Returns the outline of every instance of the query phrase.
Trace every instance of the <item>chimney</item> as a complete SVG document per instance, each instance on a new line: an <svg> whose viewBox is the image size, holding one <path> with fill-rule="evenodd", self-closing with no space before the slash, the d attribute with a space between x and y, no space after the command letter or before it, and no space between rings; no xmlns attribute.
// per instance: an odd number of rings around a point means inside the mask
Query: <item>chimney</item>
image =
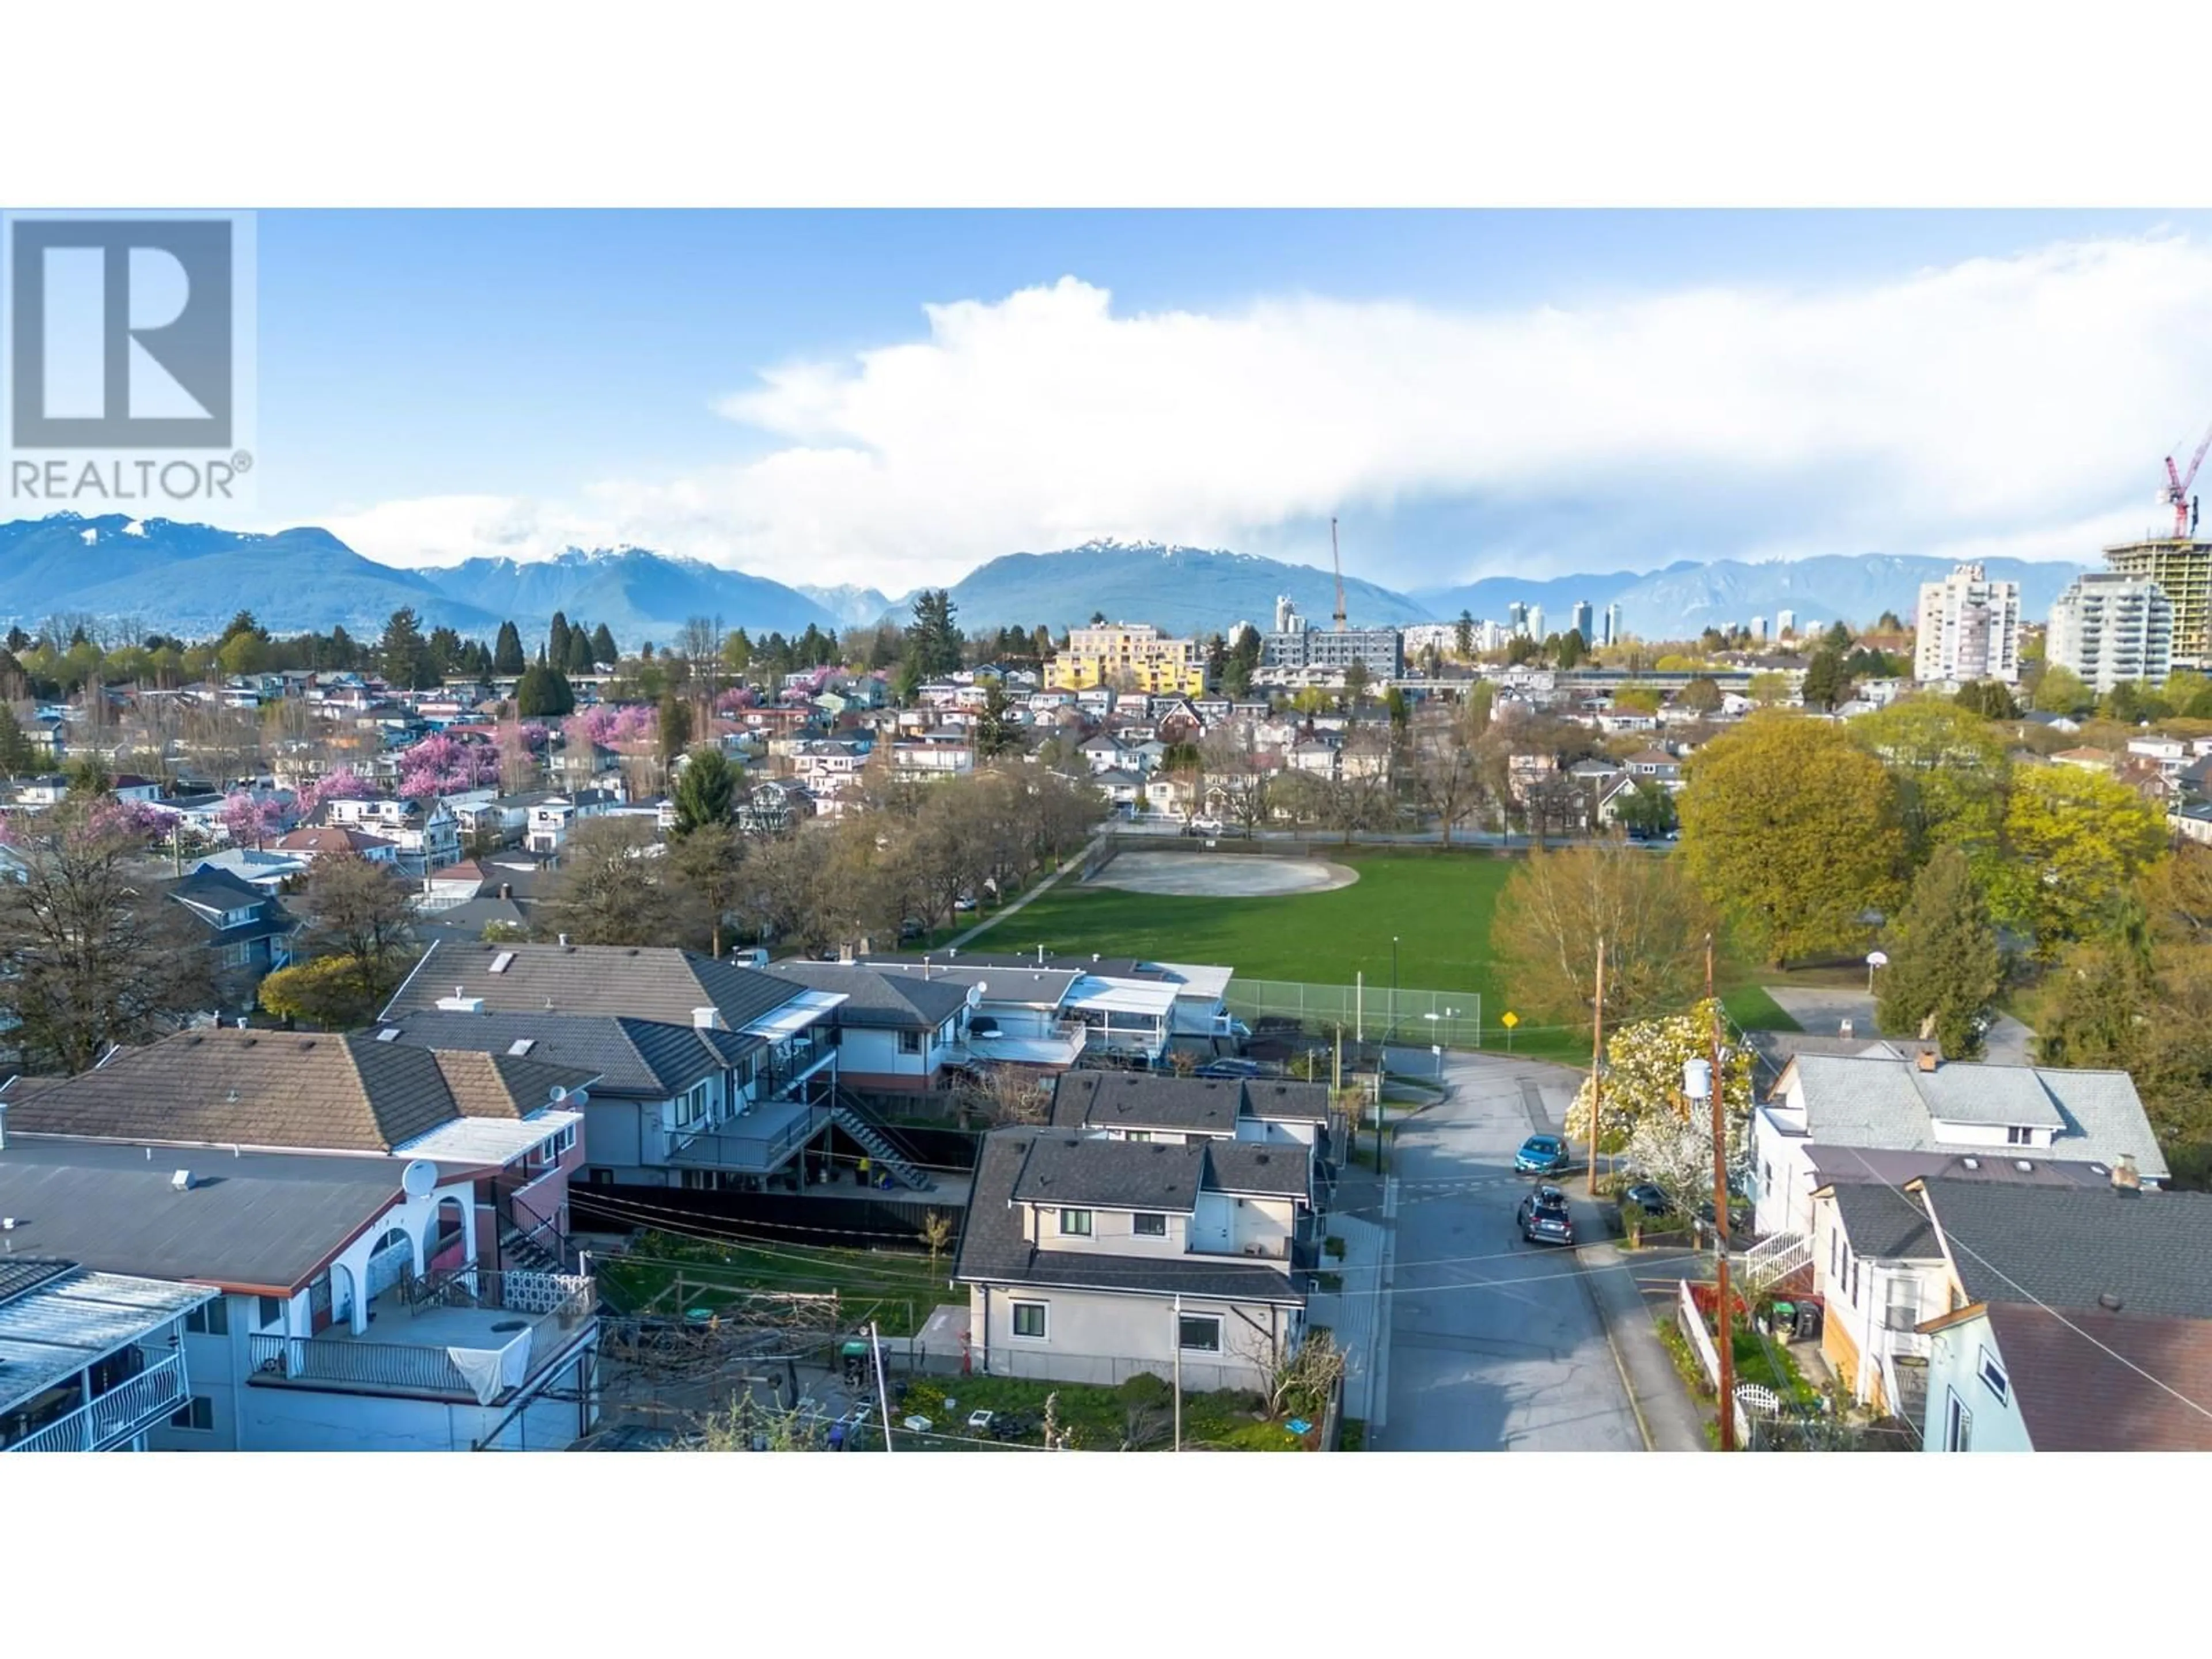
<svg viewBox="0 0 2212 1659"><path fill-rule="evenodd" d="M2140 1195L2142 1188L2141 1177L2134 1154L2123 1154L2116 1161L2111 1175L2112 1184L2115 1190L2124 1195Z"/></svg>
<svg viewBox="0 0 2212 1659"><path fill-rule="evenodd" d="M557 934L557 945L564 949L569 945L569 935L564 932Z"/></svg>
<svg viewBox="0 0 2212 1659"><path fill-rule="evenodd" d="M1937 1051L1932 1048L1921 1050L1917 1058L1917 1067L1923 1073L1933 1073L1939 1068L1939 1056Z"/></svg>
<svg viewBox="0 0 2212 1659"><path fill-rule="evenodd" d="M513 896L513 890L511 883L503 882L499 885L498 896L502 900L511 900Z"/></svg>
<svg viewBox="0 0 2212 1659"><path fill-rule="evenodd" d="M693 1008L692 1021L696 1029L717 1030L726 1029L719 1006L708 1006Z"/></svg>

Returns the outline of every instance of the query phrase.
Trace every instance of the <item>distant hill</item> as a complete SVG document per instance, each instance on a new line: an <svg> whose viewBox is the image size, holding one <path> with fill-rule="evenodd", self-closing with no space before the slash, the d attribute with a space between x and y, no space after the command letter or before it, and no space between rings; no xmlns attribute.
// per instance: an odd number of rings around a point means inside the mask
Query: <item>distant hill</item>
<svg viewBox="0 0 2212 1659"><path fill-rule="evenodd" d="M877 589L848 585L829 587L799 584L792 590L815 602L837 618L845 627L866 627L874 625L895 607L891 599Z"/></svg>
<svg viewBox="0 0 2212 1659"><path fill-rule="evenodd" d="M836 614L793 589L762 577L635 548L587 551L571 550L549 560L474 559L453 568L421 573L454 600L513 619L526 635L544 630L556 610L596 626L603 621L627 649L649 639L664 645L673 641L690 617L718 617L727 629L743 628L757 638L771 632L801 634L810 623L833 633L843 625Z"/></svg>
<svg viewBox="0 0 2212 1659"><path fill-rule="evenodd" d="M1251 555L1155 544L1099 541L1055 552L1012 554L992 559L951 588L963 629L1082 625L1097 611L1116 622L1152 623L1173 634L1223 631L1242 620L1265 630L1272 627L1276 596L1291 596L1303 617L1326 627L1335 606L1331 573ZM1434 619L1423 605L1403 594L1347 576L1345 586L1348 617L1352 626L1381 626Z"/></svg>
<svg viewBox="0 0 2212 1659"><path fill-rule="evenodd" d="M474 635L495 630L501 616L442 594L418 573L370 562L320 528L298 528L265 535L118 514L86 518L64 514L47 519L0 524L0 614L32 629L55 612L76 611L107 618L135 617L151 630L193 635L216 632L242 608L274 632L297 632L342 625L359 636L374 637L394 611L411 605L428 627L445 624Z"/></svg>
<svg viewBox="0 0 2212 1659"><path fill-rule="evenodd" d="M1508 604L1519 599L1543 605L1547 631L1564 625L1572 603L1585 599L1601 613L1607 604L1620 603L1626 629L1647 638L1688 637L1711 625L1747 622L1755 615L1772 620L1779 609L1794 609L1801 623L1843 621L1864 627L1889 610L1911 624L1922 583L1947 576L1953 562L1923 556L1871 554L1824 556L1792 562L1681 562L1646 575L1579 576L1540 582L1496 576L1455 587L1419 591L1413 597L1442 617L1455 617L1463 607L1479 618L1503 621ZM2021 583L2023 620L2041 621L2063 589L2087 567L2074 563L1995 559L1983 562L1990 579Z"/></svg>

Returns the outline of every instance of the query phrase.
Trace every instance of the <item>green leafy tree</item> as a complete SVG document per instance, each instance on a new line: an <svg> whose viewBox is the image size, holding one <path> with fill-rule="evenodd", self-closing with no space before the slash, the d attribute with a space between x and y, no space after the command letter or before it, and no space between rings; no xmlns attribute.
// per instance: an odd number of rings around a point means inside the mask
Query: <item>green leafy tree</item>
<svg viewBox="0 0 2212 1659"><path fill-rule="evenodd" d="M2073 717L2087 714L2094 706L2095 696L2076 673L2059 664L2047 665L2034 690L2033 703L2037 711Z"/></svg>
<svg viewBox="0 0 2212 1659"><path fill-rule="evenodd" d="M518 715L523 719L559 719L573 713L576 705L573 688L564 674L544 665L537 663L527 669L518 682L515 701Z"/></svg>
<svg viewBox="0 0 2212 1659"><path fill-rule="evenodd" d="M1826 644L1811 659L1800 689L1805 708L1830 711L1850 698L1853 689L1842 653Z"/></svg>
<svg viewBox="0 0 2212 1659"><path fill-rule="evenodd" d="M1966 851L1982 880L1992 879L1998 850L2008 769L2007 746L2001 732L1984 717L1937 695L1906 697L1850 721L1850 736L1881 763L1897 785L1899 815L1910 863L1919 866L1940 846L1956 846Z"/></svg>
<svg viewBox="0 0 2212 1659"><path fill-rule="evenodd" d="M256 674L264 671L269 657L269 649L266 642L250 631L241 631L233 635L218 648L217 657L223 673L228 676L242 676Z"/></svg>
<svg viewBox="0 0 2212 1659"><path fill-rule="evenodd" d="M512 621L502 621L498 630L493 653L492 671L495 675L520 677L525 671L527 664L517 627Z"/></svg>
<svg viewBox="0 0 2212 1659"><path fill-rule="evenodd" d="M1365 663L1356 658L1346 665L1345 672L1345 691L1348 705L1355 710L1362 704L1372 683L1372 676Z"/></svg>
<svg viewBox="0 0 2212 1659"><path fill-rule="evenodd" d="M2090 937L2109 923L2130 883L2166 850L2166 831L2161 810L2117 779L2068 764L2025 767L2015 771L2003 822L2003 856L1991 896L1995 914L2005 925L2033 936L2039 959L2054 961L2066 943Z"/></svg>
<svg viewBox="0 0 2212 1659"><path fill-rule="evenodd" d="M1750 675L1747 694L1757 703L1762 706L1779 705L1789 699L1791 689L1789 676L1778 671L1765 671Z"/></svg>
<svg viewBox="0 0 2212 1659"><path fill-rule="evenodd" d="M2001 682L1987 680L1971 683L1961 687L1954 699L1959 707L1987 720L2008 720L2018 718L2020 710L2011 690Z"/></svg>
<svg viewBox="0 0 2212 1659"><path fill-rule="evenodd" d="M1928 1027L1948 1058L1972 1058L1981 1052L1990 1008L2003 982L2003 963L1995 928L1973 870L1961 849L1946 846L1937 851L1917 877L1905 903L1885 934L1883 947L1889 959L1878 977L1877 1022L1883 1030L1897 1036L1918 1036Z"/></svg>
<svg viewBox="0 0 2212 1659"><path fill-rule="evenodd" d="M1652 779L1639 779L1625 795L1615 810L1618 820L1624 829L1647 836L1662 836L1677 828L1680 817L1673 793Z"/></svg>
<svg viewBox="0 0 2212 1659"><path fill-rule="evenodd" d="M1710 676L1700 676L1685 684L1676 695L1676 705L1702 716L1709 716L1719 712L1723 705L1723 695L1717 681Z"/></svg>
<svg viewBox="0 0 2212 1659"><path fill-rule="evenodd" d="M1862 948L1868 911L1886 911L1896 897L1905 851L1893 785L1880 763L1834 724L1778 712L1756 714L1692 757L1678 805L1681 820L1680 856L1710 902L1735 924L1741 937L1775 965L1821 952Z"/></svg>
<svg viewBox="0 0 2212 1659"><path fill-rule="evenodd" d="M1559 667L1563 670L1571 670L1580 665L1589 657L1587 645L1579 631L1570 629L1554 637L1553 653Z"/></svg>
<svg viewBox="0 0 2212 1659"><path fill-rule="evenodd" d="M681 837L706 826L729 823L740 775L719 749L706 748L690 755L678 775L672 797L676 817L675 833Z"/></svg>

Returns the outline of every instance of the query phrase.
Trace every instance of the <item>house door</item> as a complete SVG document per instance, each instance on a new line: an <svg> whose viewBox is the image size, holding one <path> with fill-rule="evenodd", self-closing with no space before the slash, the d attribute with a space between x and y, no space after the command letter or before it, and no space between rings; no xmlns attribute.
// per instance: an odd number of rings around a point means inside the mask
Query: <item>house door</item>
<svg viewBox="0 0 2212 1659"><path fill-rule="evenodd" d="M1196 1249L1226 1253L1231 1249L1232 1216L1226 1204L1210 1206L1201 1206L1191 1223Z"/></svg>

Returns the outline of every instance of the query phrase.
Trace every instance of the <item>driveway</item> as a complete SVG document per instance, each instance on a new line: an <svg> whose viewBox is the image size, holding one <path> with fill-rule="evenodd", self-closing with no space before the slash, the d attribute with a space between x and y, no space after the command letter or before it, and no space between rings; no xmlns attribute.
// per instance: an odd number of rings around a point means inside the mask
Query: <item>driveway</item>
<svg viewBox="0 0 2212 1659"><path fill-rule="evenodd" d="M1875 999L1863 991L1769 986L1768 995L1809 1035L1838 1036L1843 1021L1850 1020L1854 1035L1873 1039L1877 1036ZM1986 1036L1983 1058L1986 1063L2022 1066L2032 1064L2035 1032L2011 1015L1999 1014Z"/></svg>
<svg viewBox="0 0 2212 1659"><path fill-rule="evenodd" d="M1401 1123L1392 1142L1397 1203L1387 1317L1386 1418L1367 1443L1378 1450L1643 1450L1644 1437L1577 1251L1521 1243L1515 1211L1531 1182L1512 1173L1513 1152L1534 1127L1555 1128L1578 1079L1568 1069L1502 1056L1450 1055L1445 1062L1446 1101ZM1571 1182L1578 1231L1602 1237L1595 1211L1580 1200L1581 1176Z"/></svg>

